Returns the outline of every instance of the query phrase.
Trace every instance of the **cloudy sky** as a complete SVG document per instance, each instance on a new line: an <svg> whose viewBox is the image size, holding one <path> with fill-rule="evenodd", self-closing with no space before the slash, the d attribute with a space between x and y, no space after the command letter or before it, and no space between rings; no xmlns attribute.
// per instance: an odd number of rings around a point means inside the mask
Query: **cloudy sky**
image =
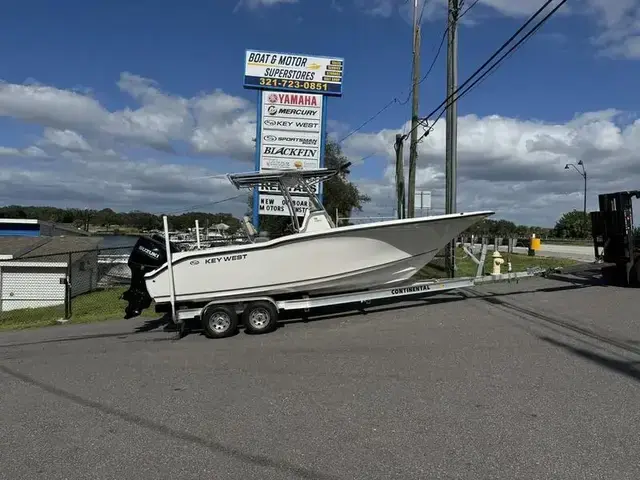
<svg viewBox="0 0 640 480"><path fill-rule="evenodd" d="M214 204L240 193L229 185L224 173L253 170L253 141L256 129L256 92L242 88L245 49L256 49L343 57L345 61L344 96L328 100L330 134L340 142L356 166L351 177L373 199L365 215L393 215L393 141L397 132L407 131L411 102L406 102L411 72L410 0L195 0L188 2L37 0L30 2L11 1L3 7L0 28L0 204L72 206L121 210L182 211L190 207L243 214L246 197ZM497 216L521 223L552 226L563 211L582 207L582 178L564 164L584 160L589 176L588 207L596 209L597 193L640 187L640 134L638 80L640 69L640 0L569 0L564 8L489 78L459 101L459 159L458 210L493 209ZM465 17L459 33L459 76L462 83L544 0L482 0ZM418 188L432 191L434 212L444 212L444 119L419 146ZM444 27L446 0L420 0L424 4L421 73L425 73L433 61ZM420 86L421 114L426 115L445 98L445 56L443 50L428 78ZM392 106L359 128L393 99Z"/></svg>

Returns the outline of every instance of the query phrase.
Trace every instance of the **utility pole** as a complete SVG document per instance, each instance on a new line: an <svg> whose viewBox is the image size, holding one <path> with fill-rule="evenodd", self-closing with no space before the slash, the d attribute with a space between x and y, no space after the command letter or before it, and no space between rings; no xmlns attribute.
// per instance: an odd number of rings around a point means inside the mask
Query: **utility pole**
<svg viewBox="0 0 640 480"><path fill-rule="evenodd" d="M457 206L457 102L453 101L453 94L457 87L457 27L459 11L459 0L448 0L448 31L447 54L447 97L450 103L446 110L446 192L445 213L450 214L456 212ZM456 238L447 245L445 257L445 266L450 278L455 278L455 254Z"/></svg>
<svg viewBox="0 0 640 480"><path fill-rule="evenodd" d="M397 213L398 219L405 218L406 214L405 209L405 196L404 173L403 147L404 137L402 134L396 134L396 141L394 146L396 153L396 185L397 207Z"/></svg>
<svg viewBox="0 0 640 480"><path fill-rule="evenodd" d="M420 70L420 26L418 22L418 0L414 0L413 19L413 37L412 98L411 137L410 143L409 166L408 191L408 208L407 217L411 218L415 217L415 182L417 158L418 127L419 121L418 115L419 105L419 97L418 93Z"/></svg>

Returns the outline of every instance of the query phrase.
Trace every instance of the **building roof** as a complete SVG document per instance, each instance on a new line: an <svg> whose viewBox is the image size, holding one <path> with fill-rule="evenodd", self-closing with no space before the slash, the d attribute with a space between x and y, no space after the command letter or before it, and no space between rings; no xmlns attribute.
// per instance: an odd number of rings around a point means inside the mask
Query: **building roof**
<svg viewBox="0 0 640 480"><path fill-rule="evenodd" d="M30 261L57 262L68 262L70 252L72 255L72 262L77 261L89 253L88 251L96 250L102 239L101 237L65 236L45 237L29 237L14 236L10 237L0 237L0 255L12 255L14 259L24 259Z"/></svg>
<svg viewBox="0 0 640 480"><path fill-rule="evenodd" d="M34 219L24 219L4 218L0 218L0 223L9 224L38 224L40 220Z"/></svg>
<svg viewBox="0 0 640 480"><path fill-rule="evenodd" d="M47 242L49 238L43 237L35 237L13 236L5 236L7 237L0 236L0 255L6 255L17 256Z"/></svg>

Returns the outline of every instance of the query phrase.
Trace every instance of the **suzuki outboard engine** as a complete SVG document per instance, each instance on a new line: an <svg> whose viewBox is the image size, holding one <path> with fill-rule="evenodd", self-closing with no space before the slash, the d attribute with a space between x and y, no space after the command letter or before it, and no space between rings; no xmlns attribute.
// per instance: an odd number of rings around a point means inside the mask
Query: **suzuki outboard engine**
<svg viewBox="0 0 640 480"><path fill-rule="evenodd" d="M130 288L122 294L121 298L128 302L125 312L124 318L127 319L138 316L142 311L150 306L152 300L148 293L145 282L144 275L148 272L156 269L166 263L167 257L164 237L155 233L150 237L140 237L133 248L128 261L128 265L131 271L131 279ZM180 250L174 244L170 243L172 254Z"/></svg>

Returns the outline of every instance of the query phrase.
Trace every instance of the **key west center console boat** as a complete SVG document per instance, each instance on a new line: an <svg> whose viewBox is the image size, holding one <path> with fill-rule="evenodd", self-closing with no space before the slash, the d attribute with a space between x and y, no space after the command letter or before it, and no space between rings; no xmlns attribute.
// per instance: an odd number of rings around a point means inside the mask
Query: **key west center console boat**
<svg viewBox="0 0 640 480"><path fill-rule="evenodd" d="M124 318L136 317L155 300L157 307L171 305L170 267L173 275L175 309L208 304L214 301L226 301L267 296L273 298L295 295L320 295L341 292L350 292L405 284L450 241L472 225L495 213L490 210L386 221L337 227L314 193L316 186L341 172L324 168L303 171L292 170L228 174L229 181L238 189L266 185L277 185L289 210L294 233L262 242L257 241L255 229L245 216L244 227L251 240L248 244L223 246L181 252L175 245L171 245L171 268L168 261L164 239L140 237L133 249L128 262L132 272L130 289L122 296L128 302ZM291 192L309 198L309 206L300 224Z"/></svg>

